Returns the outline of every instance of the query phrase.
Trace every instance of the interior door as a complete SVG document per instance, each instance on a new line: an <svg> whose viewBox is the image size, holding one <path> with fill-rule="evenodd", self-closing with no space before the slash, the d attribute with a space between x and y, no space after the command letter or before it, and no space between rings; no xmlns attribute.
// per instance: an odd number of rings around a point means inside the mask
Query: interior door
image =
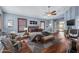
<svg viewBox="0 0 79 59"><path fill-rule="evenodd" d="M45 22L44 21L40 21L40 28L44 30L45 28Z"/></svg>
<svg viewBox="0 0 79 59"><path fill-rule="evenodd" d="M60 21L59 24L59 31L64 31L64 21Z"/></svg>

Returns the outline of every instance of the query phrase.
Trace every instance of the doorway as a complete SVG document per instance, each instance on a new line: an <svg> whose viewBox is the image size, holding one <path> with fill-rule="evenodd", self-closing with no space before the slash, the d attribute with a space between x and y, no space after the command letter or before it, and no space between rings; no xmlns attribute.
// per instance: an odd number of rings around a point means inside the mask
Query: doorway
<svg viewBox="0 0 79 59"><path fill-rule="evenodd" d="M54 24L53 29L54 27L54 32L61 31L61 32L64 31L65 26L65 22L63 21L54 21L53 26Z"/></svg>

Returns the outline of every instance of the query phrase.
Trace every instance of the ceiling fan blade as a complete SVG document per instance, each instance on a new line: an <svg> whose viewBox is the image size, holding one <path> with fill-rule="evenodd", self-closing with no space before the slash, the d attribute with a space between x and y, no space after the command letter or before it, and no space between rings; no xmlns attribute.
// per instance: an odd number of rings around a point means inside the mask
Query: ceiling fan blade
<svg viewBox="0 0 79 59"><path fill-rule="evenodd" d="M52 13L51 15L56 15L56 13Z"/></svg>
<svg viewBox="0 0 79 59"><path fill-rule="evenodd" d="M57 11L53 11L50 13L55 13Z"/></svg>

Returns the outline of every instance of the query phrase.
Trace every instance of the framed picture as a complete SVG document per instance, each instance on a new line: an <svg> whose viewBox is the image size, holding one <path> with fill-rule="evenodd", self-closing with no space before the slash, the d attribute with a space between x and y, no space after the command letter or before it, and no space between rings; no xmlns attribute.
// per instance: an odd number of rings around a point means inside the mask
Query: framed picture
<svg viewBox="0 0 79 59"><path fill-rule="evenodd" d="M8 27L13 27L13 20L8 20Z"/></svg>
<svg viewBox="0 0 79 59"><path fill-rule="evenodd" d="M27 27L27 19L22 18L18 18L18 32L24 32L24 28Z"/></svg>
<svg viewBox="0 0 79 59"><path fill-rule="evenodd" d="M32 21L30 21L30 24L32 24Z"/></svg>
<svg viewBox="0 0 79 59"><path fill-rule="evenodd" d="M37 21L30 21L30 24L36 25L37 23Z"/></svg>

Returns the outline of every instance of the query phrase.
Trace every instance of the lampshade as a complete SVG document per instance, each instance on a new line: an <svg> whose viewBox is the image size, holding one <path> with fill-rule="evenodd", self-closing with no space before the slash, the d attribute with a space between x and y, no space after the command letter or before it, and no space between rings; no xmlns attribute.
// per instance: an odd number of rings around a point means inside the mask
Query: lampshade
<svg viewBox="0 0 79 59"><path fill-rule="evenodd" d="M24 30L28 30L28 28L24 28Z"/></svg>
<svg viewBox="0 0 79 59"><path fill-rule="evenodd" d="M17 33L15 31L11 31L10 33Z"/></svg>

